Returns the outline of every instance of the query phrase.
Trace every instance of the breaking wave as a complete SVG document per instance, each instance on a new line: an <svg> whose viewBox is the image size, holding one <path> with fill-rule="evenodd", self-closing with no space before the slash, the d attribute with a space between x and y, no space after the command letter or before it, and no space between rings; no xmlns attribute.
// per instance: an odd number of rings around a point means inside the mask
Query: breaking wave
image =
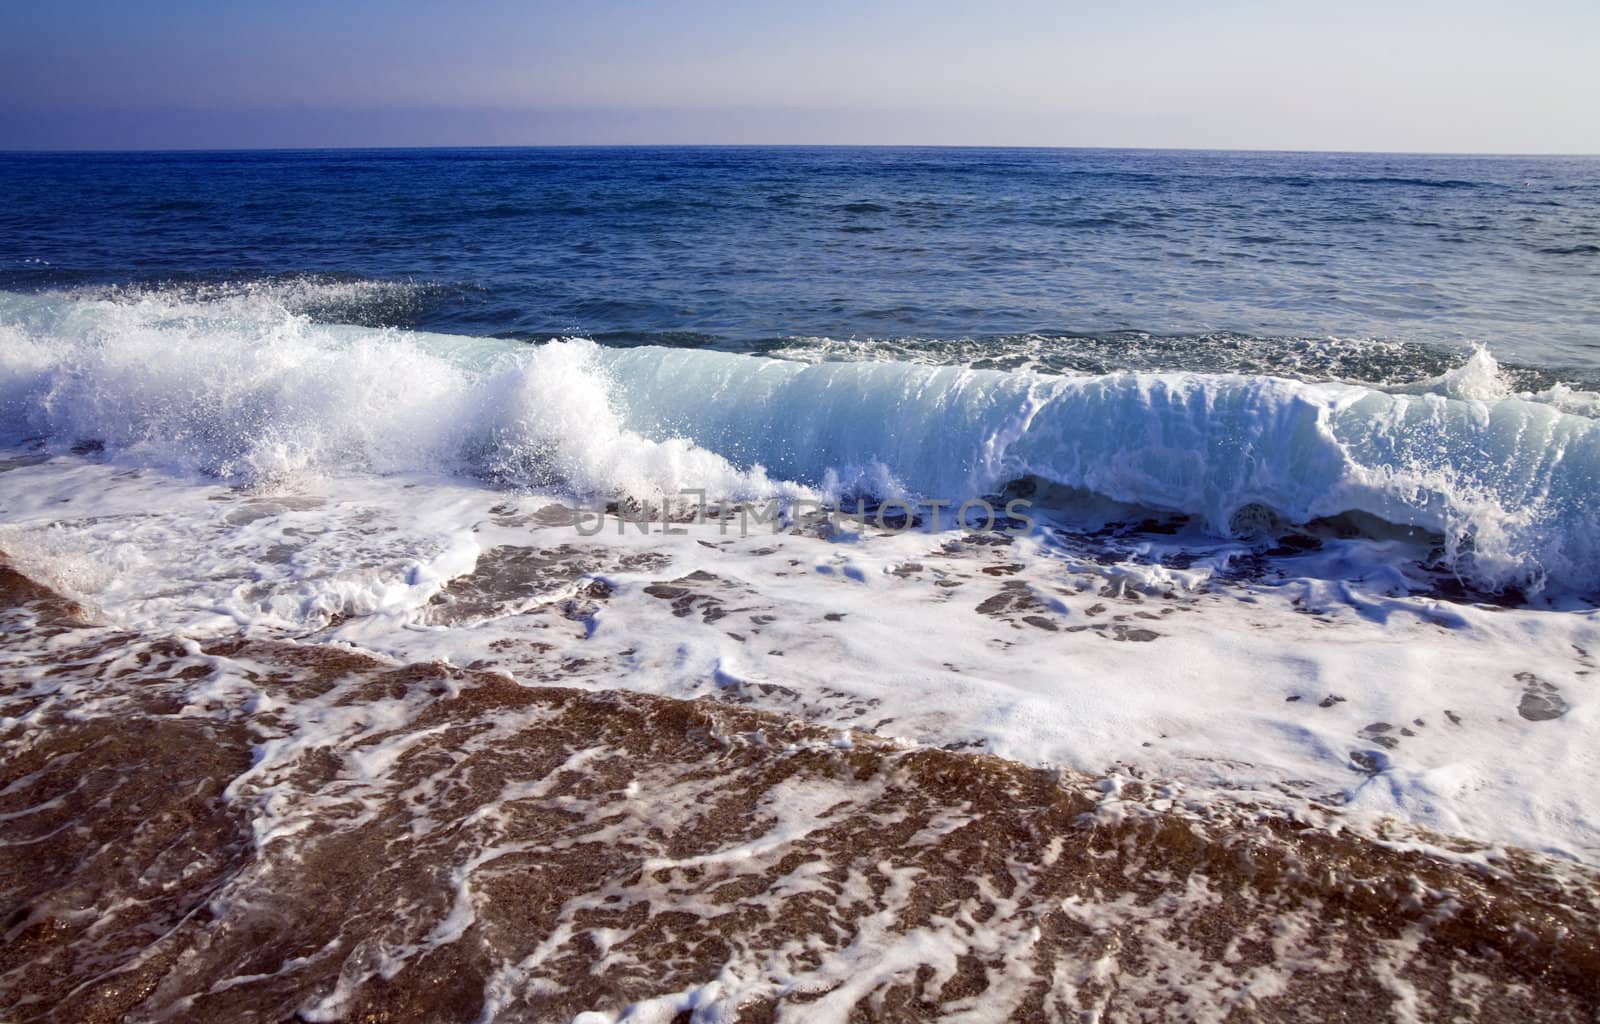
<svg viewBox="0 0 1600 1024"><path fill-rule="evenodd" d="M670 495L689 487L728 497L807 493L811 487L961 500L1028 477L1124 503L1196 516L1224 534L1241 514L1295 524L1354 511L1439 534L1451 565L1479 586L1593 590L1600 585L1600 421L1590 417L1595 395L1558 388L1536 394L1514 394L1487 351L1424 383L1385 387L1190 370L1065 376L889 361L807 363L720 352L648 347L617 349L569 339L540 345L319 323L271 296L234 295L219 303L154 293L133 297L0 295L0 431L7 441L97 447L137 461L247 482L304 472L465 473L515 485L560 488L577 495Z"/></svg>

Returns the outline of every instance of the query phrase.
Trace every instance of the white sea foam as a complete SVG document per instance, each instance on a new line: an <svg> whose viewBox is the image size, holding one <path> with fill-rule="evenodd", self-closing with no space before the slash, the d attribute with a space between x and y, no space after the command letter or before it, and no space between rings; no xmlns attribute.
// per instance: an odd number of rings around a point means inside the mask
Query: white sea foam
<svg viewBox="0 0 1600 1024"><path fill-rule="evenodd" d="M292 637L371 650L399 659L492 667L527 683L639 690L674 697L721 696L916 743L970 746L1029 763L1158 775L1206 792L1231 791L1276 804L1311 798L1489 841L1513 842L1600 863L1600 819L1591 794L1600 756L1593 686L1600 620L1586 605L1562 611L1455 604L1409 594L1405 576L1387 567L1395 542L1354 540L1281 562L1281 574L1257 584L1226 583L1228 565L1251 550L1242 542L1216 541L1186 568L1075 554L1041 533L993 547L954 533L759 532L743 537L715 522L683 526L685 534L608 530L588 538L541 512L548 497L513 497L450 480L351 476L303 483L296 493L253 494L65 456L0 472L0 548L26 571L89 603L113 623L158 635ZM1560 714L1538 718L1548 693Z"/></svg>
<svg viewBox="0 0 1600 1024"><path fill-rule="evenodd" d="M501 668L520 679L691 696L719 694L919 743L974 744L1004 756L1102 771L1119 766L1277 801L1310 796L1475 836L1599 858L1591 682L1600 633L1593 607L1561 591L1595 586L1596 422L1510 392L1487 354L1409 393L1228 374L1127 373L1069 378L886 362L804 364L748 356L560 341L542 345L321 325L260 296L220 302L0 297L0 429L11 448L0 464L0 551L114 622L163 635L288 635L395 655ZM710 522L680 534L582 536L539 508L571 495L670 495L687 486L735 496L861 490L961 499L1028 476L1136 506L1189 513L1209 524L1170 539L1177 564L1162 564L1150 542L1084 551L1039 532L1002 547L971 546L957 531L882 536L848 531L736 537ZM1416 539L1367 535L1280 559L1272 576L1249 586L1224 580L1261 547L1227 535L1246 520L1308 519L1354 510L1427 529L1454 546L1455 565L1484 584L1550 582L1545 607L1499 610L1416 596ZM78 457L67 449L90 440L105 450Z"/></svg>
<svg viewBox="0 0 1600 1024"><path fill-rule="evenodd" d="M1600 423L1496 391L1492 363L1484 354L1444 386L1453 392L1402 395L1354 386L1232 375L1127 373L1078 378L1052 378L950 367L931 369L894 363L796 365L711 353L642 349L605 353L630 423L645 433L678 432L715 451L758 456L770 471L796 480L819 481L831 470L883 465L915 492L958 498L995 491L1016 478L1032 476L1132 504L1202 516L1223 533L1240 510L1257 504L1294 523L1356 510L1444 535L1461 571L1490 586L1555 580L1581 589L1600 585L1600 555L1594 545L1600 472Z"/></svg>
<svg viewBox="0 0 1600 1024"><path fill-rule="evenodd" d="M1592 590L1599 585L1600 423L1529 396L1512 396L1486 351L1445 377L1399 394L1360 386L1207 373L1122 373L1068 378L889 362L803 364L722 353L654 348L605 349L577 339L538 345L315 324L269 293L196 303L157 294L126 301L52 296L0 297L0 430L13 441L39 435L60 446L90 441L143 461L252 483L304 472L455 472L583 495L657 497L696 487L728 498L803 492L804 487L908 493L960 501L1028 476L1137 506L1197 515L1224 534L1242 511L1259 507L1291 523L1356 511L1439 534L1456 569L1480 586Z"/></svg>
<svg viewBox="0 0 1600 1024"><path fill-rule="evenodd" d="M758 467L738 471L720 456L675 438L647 439L623 429L596 346L584 342L535 347L485 340L316 324L277 301L244 295L219 304L194 304L147 295L135 301L10 297L0 301L0 431L12 441L38 435L63 445L91 441L143 462L248 483L338 471L463 472L526 485L559 485L578 495L674 495L687 486L733 497L801 492L769 482Z"/></svg>

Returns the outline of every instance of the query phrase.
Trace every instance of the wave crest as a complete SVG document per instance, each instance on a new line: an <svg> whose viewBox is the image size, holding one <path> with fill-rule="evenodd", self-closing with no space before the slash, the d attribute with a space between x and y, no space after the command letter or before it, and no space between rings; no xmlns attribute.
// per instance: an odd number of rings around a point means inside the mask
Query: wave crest
<svg viewBox="0 0 1600 1024"><path fill-rule="evenodd" d="M1479 588L1600 588L1600 421L1562 411L1574 395L1515 395L1486 351L1439 378L1397 391L1242 374L1123 372L1071 377L882 361L805 363L718 352L655 348L613 349L574 339L540 345L320 324L277 303L233 303L0 296L0 433L65 445L88 441L141 461L250 483L299 473L344 471L467 473L515 485L560 488L579 496L663 497L691 487L729 498L805 493L805 488L883 490L954 500L997 492L1025 476L1133 505L1201 517L1221 534L1250 506L1290 524L1355 512L1442 535L1447 559Z"/></svg>

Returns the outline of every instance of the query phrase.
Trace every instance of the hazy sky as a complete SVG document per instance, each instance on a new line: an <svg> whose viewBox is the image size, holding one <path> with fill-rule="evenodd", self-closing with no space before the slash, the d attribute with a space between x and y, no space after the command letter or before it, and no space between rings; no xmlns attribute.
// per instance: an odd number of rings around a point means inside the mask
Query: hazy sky
<svg viewBox="0 0 1600 1024"><path fill-rule="evenodd" d="M618 143L836 143L1115 146L1600 153L1600 2L1593 0L1268 2L1004 3L637 3L624 0L424 3L418 0L229 3L224 0L0 0L0 147L12 149Z"/></svg>

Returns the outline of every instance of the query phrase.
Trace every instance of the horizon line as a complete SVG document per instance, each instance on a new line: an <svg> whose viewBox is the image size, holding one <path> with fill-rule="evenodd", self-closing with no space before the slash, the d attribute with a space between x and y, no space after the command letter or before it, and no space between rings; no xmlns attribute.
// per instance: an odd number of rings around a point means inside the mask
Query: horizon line
<svg viewBox="0 0 1600 1024"><path fill-rule="evenodd" d="M816 149L1073 151L1287 155L1322 155L1493 158L1562 158L1591 159L1600 157L1600 152L1535 152L1456 150L1304 149L1262 147L1149 146L1018 144L999 145L936 143L722 143L686 142L678 143L563 143L414 145L400 146L186 146L139 148L14 148L0 145L0 155L110 155L264 153L435 152L458 150L627 150L716 149L737 150Z"/></svg>

